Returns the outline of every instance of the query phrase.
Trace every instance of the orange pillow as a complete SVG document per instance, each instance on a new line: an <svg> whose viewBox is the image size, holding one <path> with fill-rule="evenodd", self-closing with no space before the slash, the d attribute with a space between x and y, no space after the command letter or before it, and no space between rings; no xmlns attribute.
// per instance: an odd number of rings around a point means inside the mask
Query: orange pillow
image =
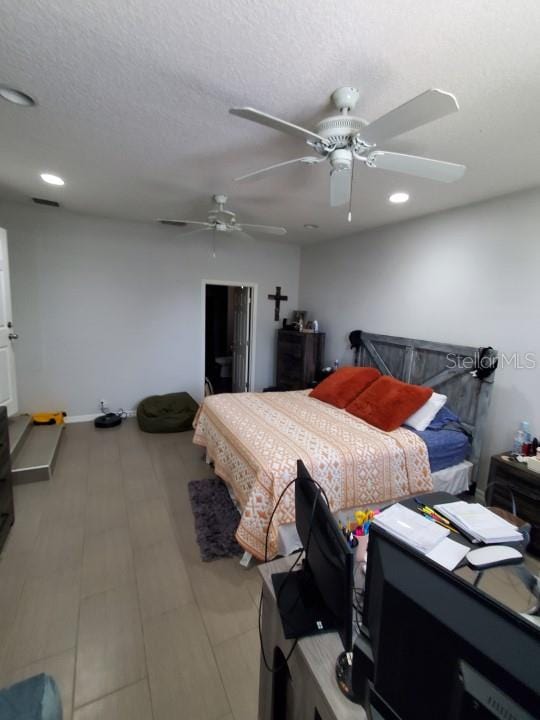
<svg viewBox="0 0 540 720"><path fill-rule="evenodd" d="M408 417L419 409L431 396L434 391L430 388L406 383L389 376L381 376L345 408L347 411L374 426L385 431L392 431L401 426Z"/></svg>
<svg viewBox="0 0 540 720"><path fill-rule="evenodd" d="M310 396L341 409L345 408L350 403L373 382L382 374L376 368L368 367L343 367L331 374L312 390Z"/></svg>

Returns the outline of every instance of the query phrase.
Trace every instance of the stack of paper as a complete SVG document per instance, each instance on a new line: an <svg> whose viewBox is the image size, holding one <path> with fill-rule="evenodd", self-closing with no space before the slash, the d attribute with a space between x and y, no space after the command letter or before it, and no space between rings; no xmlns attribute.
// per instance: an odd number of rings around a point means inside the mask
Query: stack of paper
<svg viewBox="0 0 540 720"><path fill-rule="evenodd" d="M374 517L373 522L382 527L393 536L424 554L428 553L449 534L449 530L434 522L429 521L422 515L396 503Z"/></svg>
<svg viewBox="0 0 540 720"><path fill-rule="evenodd" d="M422 515L411 510L399 504L394 504L376 516L373 522L379 525L398 539L414 548L428 557L433 561L451 571L458 565L469 550L468 546L455 542L448 537L450 531L438 524L429 520Z"/></svg>
<svg viewBox="0 0 540 720"><path fill-rule="evenodd" d="M521 541L523 537L514 526L478 503L468 503L464 501L435 505L435 510L446 517L457 527L474 540L488 544Z"/></svg>

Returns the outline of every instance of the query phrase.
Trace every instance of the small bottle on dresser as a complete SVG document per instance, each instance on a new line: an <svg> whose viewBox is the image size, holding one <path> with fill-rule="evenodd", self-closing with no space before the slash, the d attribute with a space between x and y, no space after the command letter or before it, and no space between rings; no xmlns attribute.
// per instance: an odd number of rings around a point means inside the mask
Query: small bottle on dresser
<svg viewBox="0 0 540 720"><path fill-rule="evenodd" d="M519 428L516 433L514 437L514 442L513 449L515 453L519 454L523 454L524 449L523 446L528 442L529 438L529 425L527 421L522 421Z"/></svg>

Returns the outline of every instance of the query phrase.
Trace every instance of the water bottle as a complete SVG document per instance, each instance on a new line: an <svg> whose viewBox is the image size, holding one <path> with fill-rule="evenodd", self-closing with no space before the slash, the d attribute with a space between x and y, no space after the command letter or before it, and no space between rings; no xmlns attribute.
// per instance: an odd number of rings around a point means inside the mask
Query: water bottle
<svg viewBox="0 0 540 720"><path fill-rule="evenodd" d="M523 445L528 442L529 436L529 425L527 421L522 421L519 428L516 433L514 437L513 451L518 454L522 454Z"/></svg>

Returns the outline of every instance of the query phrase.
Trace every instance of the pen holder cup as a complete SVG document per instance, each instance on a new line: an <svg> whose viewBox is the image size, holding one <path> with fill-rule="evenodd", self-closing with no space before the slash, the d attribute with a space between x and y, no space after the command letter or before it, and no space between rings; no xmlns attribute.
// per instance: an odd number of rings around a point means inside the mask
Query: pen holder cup
<svg viewBox="0 0 540 720"><path fill-rule="evenodd" d="M358 544L355 550L354 579L354 585L357 590L363 590L365 583L365 577L367 557L367 549L369 536L357 536Z"/></svg>
<svg viewBox="0 0 540 720"><path fill-rule="evenodd" d="M355 561L358 563L364 563L366 560L368 543L369 539L369 535L364 535L366 536L361 536L357 537L358 543L356 550L356 554Z"/></svg>

